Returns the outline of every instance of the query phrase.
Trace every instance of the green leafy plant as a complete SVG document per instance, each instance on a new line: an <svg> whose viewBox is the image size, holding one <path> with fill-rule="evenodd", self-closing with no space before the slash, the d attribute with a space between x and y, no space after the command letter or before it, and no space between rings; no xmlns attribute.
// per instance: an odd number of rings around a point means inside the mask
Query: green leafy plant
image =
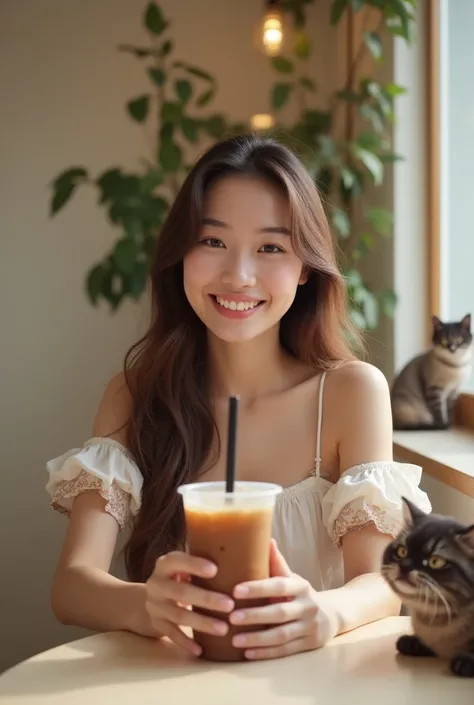
<svg viewBox="0 0 474 705"><path fill-rule="evenodd" d="M377 326L381 310L392 317L396 304L396 294L391 290L375 291L361 274L360 260L376 246L378 238L391 236L393 216L388 210L374 206L368 193L368 185L380 186L384 179L386 167L401 158L392 151L391 138L395 99L405 92L404 88L391 82L383 84L376 79L376 67L383 59L383 32L411 41L416 0L331 0L331 25L337 25L345 13L364 13L367 25L344 84L334 92L325 108L316 107L317 85L308 70L308 61L314 48L306 30L306 9L315 0L282 0L282 7L294 27L292 47L288 55L275 57L270 60L279 77L271 89L270 102L277 125L271 131L300 154L325 197L333 227L336 234L351 305L352 320L360 329L371 330ZM296 103L298 115L296 122L284 124L281 111L292 101ZM355 228L354 207L357 198L361 204L365 222L363 228ZM369 75L361 75L361 67L370 56L374 70ZM340 130L341 118L345 128Z"/></svg>
<svg viewBox="0 0 474 705"><path fill-rule="evenodd" d="M50 208L51 215L57 214L70 200L80 185L91 185L97 189L99 204L105 209L108 219L119 231L118 238L103 260L93 266L86 276L86 288L89 299L95 305L103 298L115 311L126 298L139 299L145 289L150 261L158 233L175 194L189 169L186 159L186 151L196 147L201 140L218 139L224 135L243 129L240 125L230 126L222 114L204 112L216 95L216 82L212 75L199 67L174 58L174 45L168 34L170 23L156 2L149 2L143 14L143 24L150 42L145 46L120 45L118 49L143 62L150 84L150 91L132 98L126 105L127 113L132 120L152 134L149 154L143 158L137 171L126 171L118 167L109 168L96 176L91 176L84 166L74 166L64 171L53 180Z"/></svg>

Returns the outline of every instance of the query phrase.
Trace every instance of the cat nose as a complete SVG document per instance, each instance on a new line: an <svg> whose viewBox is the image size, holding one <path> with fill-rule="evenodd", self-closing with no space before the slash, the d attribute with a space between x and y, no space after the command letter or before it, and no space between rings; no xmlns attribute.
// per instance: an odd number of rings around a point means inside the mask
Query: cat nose
<svg viewBox="0 0 474 705"><path fill-rule="evenodd" d="M456 350L456 346L453 344L452 343L449 347L449 349L452 353L453 352Z"/></svg>

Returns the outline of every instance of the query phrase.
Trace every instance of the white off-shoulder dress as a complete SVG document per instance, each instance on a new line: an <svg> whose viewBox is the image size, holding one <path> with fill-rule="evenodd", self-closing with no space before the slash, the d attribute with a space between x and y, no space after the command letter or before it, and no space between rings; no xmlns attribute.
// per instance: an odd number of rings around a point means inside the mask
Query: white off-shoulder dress
<svg viewBox="0 0 474 705"><path fill-rule="evenodd" d="M419 487L423 469L417 465L395 462L372 462L352 467L343 472L336 483L330 482L321 472L321 446L325 373L320 382L315 466L312 474L302 481L285 489L278 498L274 516L273 535L292 570L308 580L316 590L326 590L344 585L343 563L341 541L345 534L371 524L384 534L395 536L402 525L402 496L406 497L427 513L431 511L431 504L426 494ZM142 478L139 467L127 449L117 441L108 438L96 437L87 441L81 448L74 449L46 463L49 476L46 489L51 497L52 508L69 515L74 498L83 492L96 491L106 500L106 511L115 518L122 530L139 511L141 503Z"/></svg>

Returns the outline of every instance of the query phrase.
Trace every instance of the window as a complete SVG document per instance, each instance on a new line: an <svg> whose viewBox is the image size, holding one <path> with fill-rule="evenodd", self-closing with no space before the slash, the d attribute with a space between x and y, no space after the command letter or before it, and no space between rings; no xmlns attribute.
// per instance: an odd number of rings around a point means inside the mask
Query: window
<svg viewBox="0 0 474 705"><path fill-rule="evenodd" d="M474 0L431 0L428 4L428 130L429 148L428 152L429 208L428 222L429 232L429 301L430 311L437 314L444 320L459 320L467 313L471 313L474 321L474 92L472 88L474 76ZM465 386L465 391L474 395L474 374Z"/></svg>

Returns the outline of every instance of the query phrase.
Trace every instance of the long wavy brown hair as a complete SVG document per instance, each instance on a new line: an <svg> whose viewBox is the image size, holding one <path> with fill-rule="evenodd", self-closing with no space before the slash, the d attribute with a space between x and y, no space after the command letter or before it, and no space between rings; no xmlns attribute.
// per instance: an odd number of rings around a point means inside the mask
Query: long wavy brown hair
<svg viewBox="0 0 474 705"><path fill-rule="evenodd" d="M142 505L124 553L129 579L145 582L152 572L157 557L169 551L184 547L185 538L184 515L177 489L181 484L194 481L216 461L210 452L217 432L211 408L210 377L208 366L206 328L187 301L183 284L183 259L199 237L206 191L220 178L230 174L258 175L281 188L288 200L293 248L309 272L308 282L298 288L294 302L280 323L280 344L297 358L316 370L326 370L354 357L347 337L357 338L346 315L345 284L337 265L332 238L322 202L314 183L295 154L271 138L244 135L217 143L199 159L181 187L160 233L151 269L152 320L147 333L128 352L125 361L125 375L132 397L132 412L127 428L128 446L143 474Z"/></svg>

